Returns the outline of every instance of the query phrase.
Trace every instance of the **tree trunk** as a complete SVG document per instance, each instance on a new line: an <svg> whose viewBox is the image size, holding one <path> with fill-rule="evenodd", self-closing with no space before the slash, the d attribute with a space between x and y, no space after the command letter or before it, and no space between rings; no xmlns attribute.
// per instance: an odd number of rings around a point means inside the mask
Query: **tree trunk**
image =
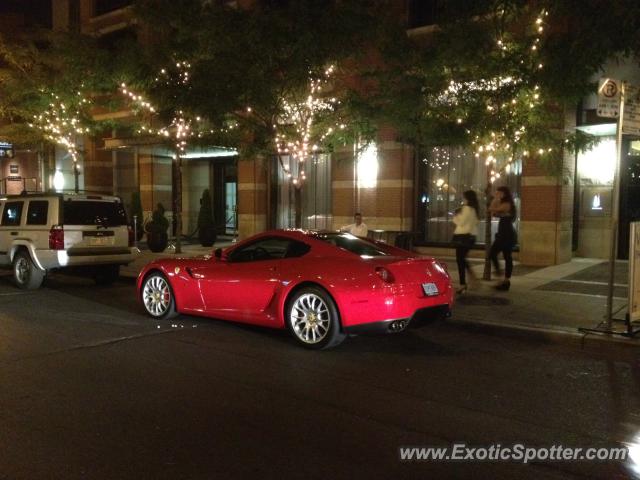
<svg viewBox="0 0 640 480"><path fill-rule="evenodd" d="M75 193L79 193L79 176L80 174L77 162L73 163L74 183L74 187Z"/></svg>
<svg viewBox="0 0 640 480"><path fill-rule="evenodd" d="M294 197L295 219L295 228L302 228L302 197L301 186L294 186Z"/></svg>
<svg viewBox="0 0 640 480"><path fill-rule="evenodd" d="M176 197L175 202L175 209L174 213L176 224L176 236L175 253L181 253L182 218L182 169L181 171L182 161L180 154L176 151L175 184L175 193Z"/></svg>
<svg viewBox="0 0 640 480"><path fill-rule="evenodd" d="M491 184L488 180L485 192L485 206L486 210L485 221L485 260L483 276L483 280L491 280L491 263L489 255L491 246L491 223L492 217L489 208L492 199L491 192Z"/></svg>

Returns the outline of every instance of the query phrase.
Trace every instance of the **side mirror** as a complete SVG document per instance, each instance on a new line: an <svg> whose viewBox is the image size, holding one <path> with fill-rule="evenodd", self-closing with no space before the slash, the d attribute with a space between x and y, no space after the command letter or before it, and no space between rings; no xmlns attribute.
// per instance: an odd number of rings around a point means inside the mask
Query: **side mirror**
<svg viewBox="0 0 640 480"><path fill-rule="evenodd" d="M214 251L214 256L218 261L222 261L226 260L226 256L223 256L223 250L220 248L216 248Z"/></svg>

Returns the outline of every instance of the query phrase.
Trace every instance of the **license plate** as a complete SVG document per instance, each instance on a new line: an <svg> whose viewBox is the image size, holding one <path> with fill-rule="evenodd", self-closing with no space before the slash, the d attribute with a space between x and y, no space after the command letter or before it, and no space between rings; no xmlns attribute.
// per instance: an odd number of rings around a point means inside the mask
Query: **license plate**
<svg viewBox="0 0 640 480"><path fill-rule="evenodd" d="M89 245L92 246L106 246L113 245L114 243L114 237L112 236L103 236L101 237L89 237Z"/></svg>
<svg viewBox="0 0 640 480"><path fill-rule="evenodd" d="M437 285L434 283L423 283L422 286L424 292L426 296L437 296L439 293Z"/></svg>

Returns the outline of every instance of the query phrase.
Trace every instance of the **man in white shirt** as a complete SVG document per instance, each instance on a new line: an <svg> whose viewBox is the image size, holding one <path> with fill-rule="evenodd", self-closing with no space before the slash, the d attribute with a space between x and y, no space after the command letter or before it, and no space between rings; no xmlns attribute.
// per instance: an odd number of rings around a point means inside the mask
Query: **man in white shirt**
<svg viewBox="0 0 640 480"><path fill-rule="evenodd" d="M341 231L350 233L355 236L362 237L367 237L368 232L368 228L366 224L362 222L362 217L361 213L355 213L354 217L355 223L342 227Z"/></svg>

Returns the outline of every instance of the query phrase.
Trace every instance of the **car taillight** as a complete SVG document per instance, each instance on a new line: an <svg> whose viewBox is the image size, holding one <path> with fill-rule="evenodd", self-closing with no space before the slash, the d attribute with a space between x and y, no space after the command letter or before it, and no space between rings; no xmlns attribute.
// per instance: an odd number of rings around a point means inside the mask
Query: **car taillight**
<svg viewBox="0 0 640 480"><path fill-rule="evenodd" d="M128 245L129 247L133 247L135 242L134 235L134 231L132 227L130 225L128 228Z"/></svg>
<svg viewBox="0 0 640 480"><path fill-rule="evenodd" d="M390 283L394 282L394 278L391 272L385 268L383 267L376 267L375 271L378 276L386 283Z"/></svg>
<svg viewBox="0 0 640 480"><path fill-rule="evenodd" d="M58 225L54 225L50 230L49 235L49 249L54 250L64 250L64 231L62 226Z"/></svg>
<svg viewBox="0 0 640 480"><path fill-rule="evenodd" d="M448 269L446 263L435 260L433 262L434 267L439 271L443 274L448 275Z"/></svg>

